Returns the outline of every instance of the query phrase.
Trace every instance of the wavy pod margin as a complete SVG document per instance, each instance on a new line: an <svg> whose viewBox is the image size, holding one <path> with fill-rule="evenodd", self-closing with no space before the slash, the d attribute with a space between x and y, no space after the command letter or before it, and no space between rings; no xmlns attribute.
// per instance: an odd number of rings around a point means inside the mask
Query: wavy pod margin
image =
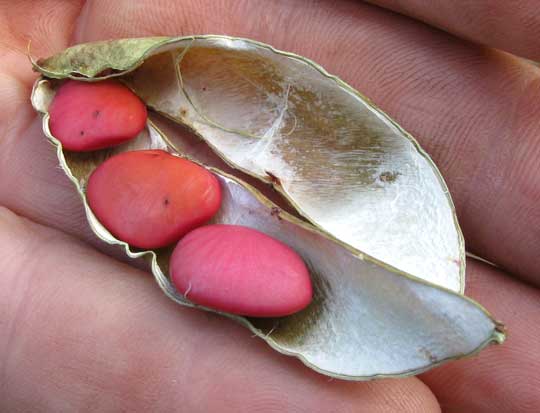
<svg viewBox="0 0 540 413"><path fill-rule="evenodd" d="M280 353L296 357L316 371L334 377L351 380L367 380L383 377L400 377L419 373L449 360L476 353L492 342L501 343L505 337L501 326L480 305L461 295L410 276L367 256L361 256L355 249L281 210L257 190L238 179L213 168L209 168L219 178L223 191L223 205L214 221L220 223L234 223L255 228L288 244L300 254L308 265L314 285L314 301L308 308L292 316L269 319L248 318L217 312L242 324ZM175 290L168 278L168 261L172 248L147 251L136 250L112 236L94 216L86 201L85 188L88 176L101 162L118 152L139 149L162 149L178 155L169 139L150 123L147 130L131 142L112 149L86 153L64 152L60 143L49 131L47 108L54 95L54 89L48 80L37 80L31 99L34 107L43 114L43 131L56 148L60 166L75 185L83 201L89 225L98 237L109 244L121 246L131 258L145 257L149 262L156 281L165 294L179 304L216 312L196 305Z"/></svg>
<svg viewBox="0 0 540 413"><path fill-rule="evenodd" d="M177 122L187 126L200 136L230 165L265 182L271 183L300 213L316 226L358 250L415 276L456 291L464 292L465 262L464 243L448 188L433 162L413 138L360 93L310 60L294 54L277 50L266 44L246 39L210 35L175 38L130 39L77 45L34 66L48 77L93 80L114 75L121 76L149 106Z"/></svg>

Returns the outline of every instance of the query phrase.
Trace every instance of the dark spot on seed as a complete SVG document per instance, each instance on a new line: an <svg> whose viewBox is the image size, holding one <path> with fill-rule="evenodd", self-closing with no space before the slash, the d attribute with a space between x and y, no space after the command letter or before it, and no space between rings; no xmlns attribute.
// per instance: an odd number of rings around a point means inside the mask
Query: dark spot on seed
<svg viewBox="0 0 540 413"><path fill-rule="evenodd" d="M80 132L81 137L82 136L84 135L84 131L82 129Z"/></svg>
<svg viewBox="0 0 540 413"><path fill-rule="evenodd" d="M168 198L165 198L163 202L164 206L168 207L166 206L168 206L170 202Z"/></svg>
<svg viewBox="0 0 540 413"><path fill-rule="evenodd" d="M185 116L187 114L187 110L185 108L181 108L180 110L180 114L181 116Z"/></svg>
<svg viewBox="0 0 540 413"><path fill-rule="evenodd" d="M100 114L100 110L95 110L93 113L93 117L94 119L98 118Z"/></svg>
<svg viewBox="0 0 540 413"><path fill-rule="evenodd" d="M208 89L206 87L202 87L202 90L205 91Z"/></svg>
<svg viewBox="0 0 540 413"><path fill-rule="evenodd" d="M380 181L384 182L388 182L390 183L395 181L400 174L399 172L393 172L388 171L381 173L379 176Z"/></svg>

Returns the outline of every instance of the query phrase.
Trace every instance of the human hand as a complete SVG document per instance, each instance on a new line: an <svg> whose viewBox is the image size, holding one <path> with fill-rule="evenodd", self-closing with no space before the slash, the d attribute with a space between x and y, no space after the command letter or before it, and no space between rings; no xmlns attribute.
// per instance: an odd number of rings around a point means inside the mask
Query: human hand
<svg viewBox="0 0 540 413"><path fill-rule="evenodd" d="M357 1L155 1L41 1L0 1L0 102L0 205L9 209L0 209L0 411L114 411L385 412L536 412L540 407L540 291L540 135L540 69L506 53L474 45L409 18ZM30 39L34 56L48 56L74 43L112 38L205 33L224 34L251 38L309 57L363 92L416 137L438 165L452 193L469 249L498 264L500 269L469 259L466 293L483 304L510 328L506 344L489 348L476 357L447 364L418 377L362 383L331 380L304 367L299 361L277 354L243 328L223 318L175 305L162 294L149 275L94 250L91 245L110 252L90 234L78 194L57 166L56 155L42 134L40 121L28 102L34 77L25 52ZM444 12L422 9L420 0L408 2L408 12L464 36L540 61L540 13L532 3L511 9L508 2L479 0L468 13L464 1L440 2ZM372 2L397 7L398 2L380 0ZM461 5L459 16L450 10L450 4Z"/></svg>

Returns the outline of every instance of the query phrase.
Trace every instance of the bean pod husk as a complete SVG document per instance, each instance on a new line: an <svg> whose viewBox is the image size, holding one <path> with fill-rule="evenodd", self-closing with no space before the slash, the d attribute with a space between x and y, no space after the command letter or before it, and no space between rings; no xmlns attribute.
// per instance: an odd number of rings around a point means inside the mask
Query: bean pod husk
<svg viewBox="0 0 540 413"><path fill-rule="evenodd" d="M158 284L167 295L179 304L201 308L176 291L168 279L168 261L173 247L147 251L138 250L112 236L91 212L85 197L86 181L96 166L115 153L137 149L161 149L206 164L209 160L179 133L164 134L152 120L135 140L114 148L82 154L65 151L49 130L47 111L59 78L93 82L116 77L134 90L150 108L194 132L231 167L234 175L206 165L220 180L224 203L212 222L240 224L257 229L293 247L307 263L314 287L314 300L308 308L291 316L269 319L255 319L220 313L243 324L280 353L296 356L308 366L330 376L353 380L403 376L420 373L441 363L478 352L490 343L501 343L505 336L503 326L478 304L463 295L465 265L463 240L449 193L436 167L414 139L363 96L310 60L249 40L218 36L195 36L179 38L128 39L79 45L33 65L44 76L36 82L32 95L33 106L43 114L43 131L57 149L60 165L76 186L82 198L90 226L102 241L122 246L131 258L146 257ZM295 215L289 214L244 180L246 174L272 185L286 200Z"/></svg>

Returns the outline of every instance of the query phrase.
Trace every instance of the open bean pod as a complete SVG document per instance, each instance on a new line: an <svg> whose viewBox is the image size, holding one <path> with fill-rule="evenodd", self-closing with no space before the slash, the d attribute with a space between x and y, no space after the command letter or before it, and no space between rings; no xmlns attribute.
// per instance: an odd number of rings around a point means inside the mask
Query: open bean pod
<svg viewBox="0 0 540 413"><path fill-rule="evenodd" d="M85 199L87 179L96 167L113 154L133 149L161 149L208 164L181 134L164 134L152 121L135 140L117 147L83 154L65 151L49 129L48 108L58 83L45 78L99 81L115 76L133 89L149 107L195 132L240 176L247 174L273 185L303 220L286 212L244 180L206 165L219 179L223 195L222 206L213 222L232 223L255 228L293 247L307 263L314 287L314 301L304 310L291 316L269 319L253 319L224 314L248 327L276 350L299 358L308 366L326 375L353 380L416 374L448 360L475 353L490 343L504 341L503 327L478 304L463 296L465 264L463 242L448 190L431 160L408 134L353 89L308 60L253 41L217 36L129 39L76 46L34 65L45 77L37 81L32 96L33 107L43 114L44 134L56 145L60 165L81 193L91 228L106 243L122 245L130 257L147 256L158 284L168 296L180 304L197 307L173 288L168 277L168 264L171 248L148 251L138 250L117 239L95 218Z"/></svg>

